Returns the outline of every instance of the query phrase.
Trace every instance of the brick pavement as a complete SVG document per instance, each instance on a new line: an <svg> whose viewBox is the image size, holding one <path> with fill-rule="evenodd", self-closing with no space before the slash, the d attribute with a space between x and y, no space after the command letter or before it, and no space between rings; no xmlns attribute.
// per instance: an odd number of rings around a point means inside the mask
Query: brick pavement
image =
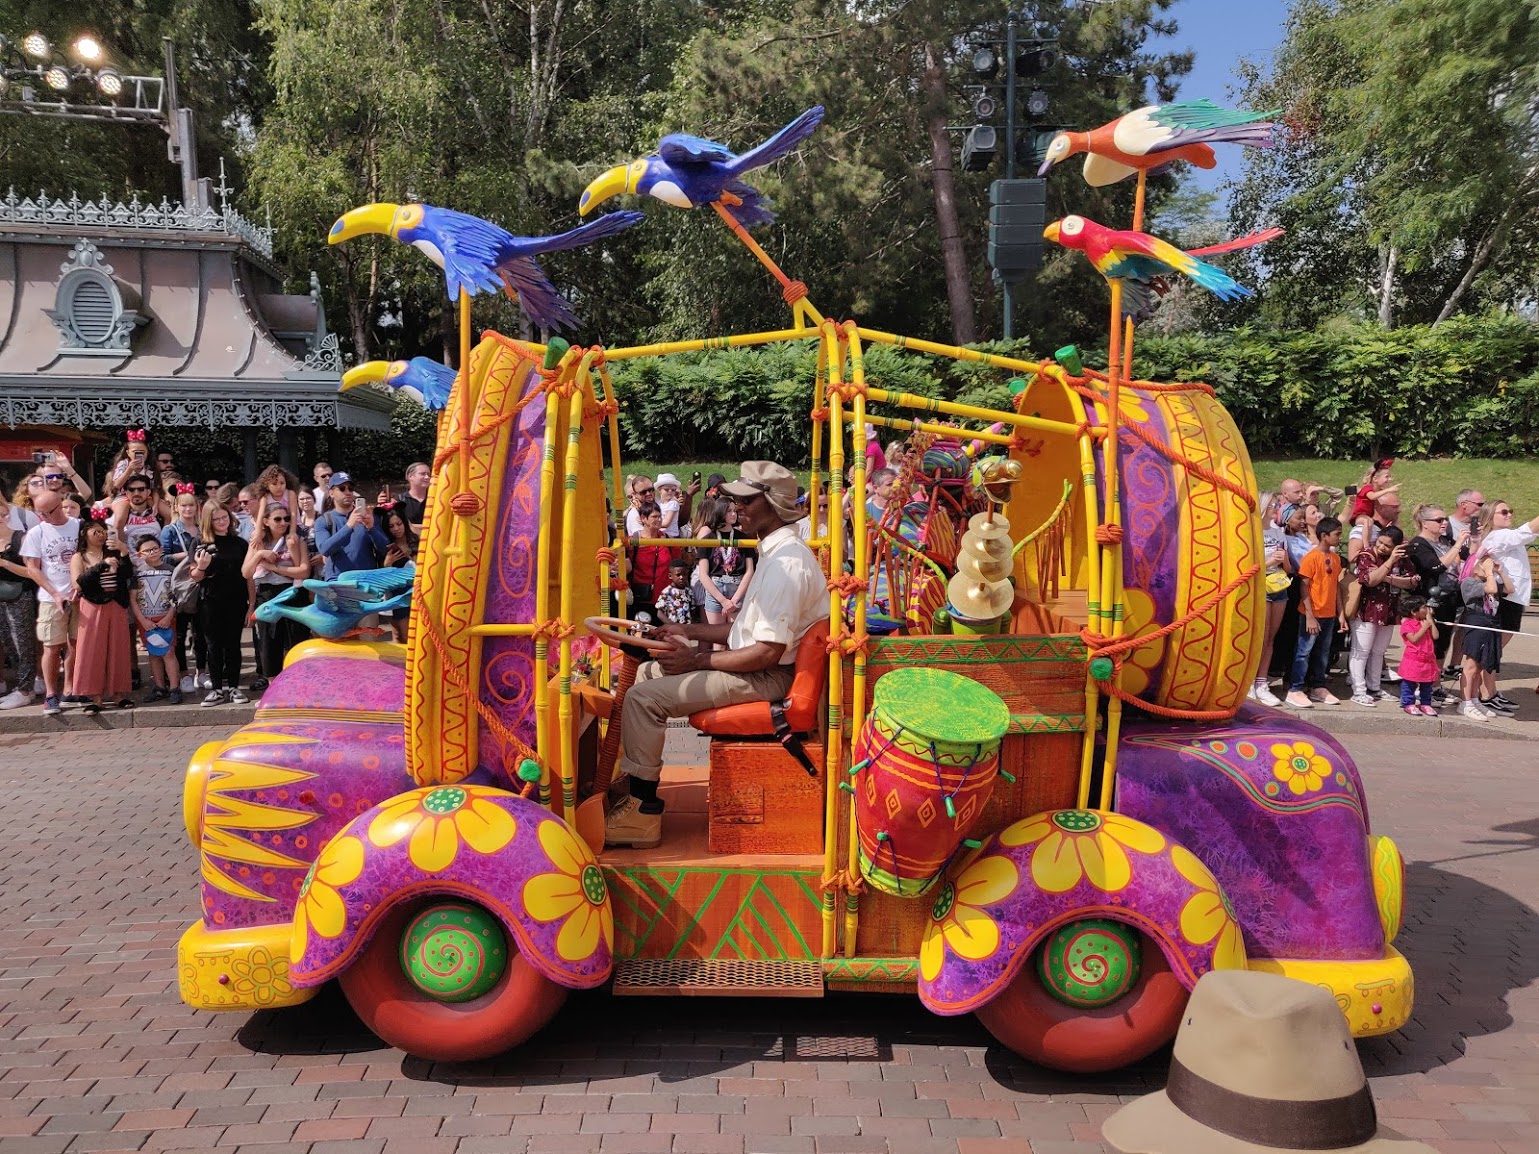
<svg viewBox="0 0 1539 1154"><path fill-rule="evenodd" d="M575 997L547 1032L509 1057L461 1067L409 1060L366 1035L333 990L305 1007L278 1013L211 1015L185 1009L175 995L172 958L177 936L196 912L195 858L180 828L179 773L193 747L224 730L190 729L0 738L0 794L12 834L0 867L0 1153L227 1148L267 1154L538 1154L561 1151L960 1154L1095 1154L1099 1122L1124 1100L1161 1084L1164 1057L1105 1078L1065 1078L1031 1067L999 1048L969 1019L935 1019L911 999L875 996L789 1002L612 1000L599 992ZM1539 992L1539 808L1528 785L1533 747L1514 741L1439 742L1379 736L1345 739L1363 765L1374 815L1397 838L1409 862L1408 923L1399 943L1418 970L1417 1017L1403 1033L1360 1046L1386 1121L1450 1154L1528 1154L1539 1149Z"/></svg>

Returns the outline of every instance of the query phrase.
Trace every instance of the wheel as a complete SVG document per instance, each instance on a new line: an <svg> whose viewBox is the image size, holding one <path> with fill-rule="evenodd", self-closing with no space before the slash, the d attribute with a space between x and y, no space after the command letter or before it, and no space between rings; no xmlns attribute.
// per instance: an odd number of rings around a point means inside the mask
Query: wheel
<svg viewBox="0 0 1539 1154"><path fill-rule="evenodd" d="M975 1013L979 1020L999 1042L1022 1056L1047 1067L1078 1073L1112 1070L1140 1060L1174 1038L1190 994L1171 971L1160 947L1146 936L1117 923L1089 919L1062 928L1049 938L1001 995ZM1122 939L1090 961L1091 981L1075 981L1075 959L1056 958L1059 980L1051 989L1044 968L1056 945L1073 955L1077 943L1096 936ZM1107 979L1126 983L1113 989L1111 1000L1094 1004L1096 986L1104 986ZM1097 968L1105 953L1119 951L1123 956ZM1119 934L1111 936L1106 927L1115 926Z"/></svg>
<svg viewBox="0 0 1539 1154"><path fill-rule="evenodd" d="M433 899L404 905L390 913L356 961L338 977L346 998L363 1023L384 1041L412 1055L434 1061L471 1061L503 1052L532 1036L552 1018L565 1001L567 991L540 973L521 956L496 917L479 907L463 901Z"/></svg>

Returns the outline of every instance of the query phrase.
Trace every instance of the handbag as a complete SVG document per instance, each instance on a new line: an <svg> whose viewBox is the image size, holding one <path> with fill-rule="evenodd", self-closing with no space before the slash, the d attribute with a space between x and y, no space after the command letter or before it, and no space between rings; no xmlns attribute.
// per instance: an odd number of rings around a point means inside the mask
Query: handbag
<svg viewBox="0 0 1539 1154"><path fill-rule="evenodd" d="M6 572L0 575L0 603L15 603L36 588L35 584ZM20 541L24 534L23 530L14 530L9 547L3 553L4 559L15 564L21 564L20 552Z"/></svg>
<svg viewBox="0 0 1539 1154"><path fill-rule="evenodd" d="M1267 572L1265 578L1265 589L1268 594L1277 594L1287 591L1291 584L1291 576L1284 570L1273 570Z"/></svg>

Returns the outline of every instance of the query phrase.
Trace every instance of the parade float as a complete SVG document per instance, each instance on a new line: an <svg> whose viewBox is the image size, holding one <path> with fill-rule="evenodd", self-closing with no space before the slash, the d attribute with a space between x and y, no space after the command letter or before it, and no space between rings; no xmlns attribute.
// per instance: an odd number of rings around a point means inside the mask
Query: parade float
<svg viewBox="0 0 1539 1154"><path fill-rule="evenodd" d="M1137 175L1137 209L1131 232L1068 216L1046 234L1090 257L1111 286L1110 353L1102 372L1069 348L1039 362L987 354L828 319L747 233L771 208L744 176L800 144L822 118L816 108L749 153L685 135L597 179L579 204L584 216L613 195L649 195L677 208L709 206L777 279L791 314L785 329L619 349L530 343L487 331L472 348L468 298L506 288L544 326L574 321L532 258L631 226L640 214L610 213L561 238L517 238L480 220L421 205L366 205L336 222L333 242L373 230L413 245L438 262L461 309L461 374L418 361L358 366L348 378L409 389L441 412L432 494L415 570L408 645L358 636L368 608L396 590L318 590L309 623L321 636L294 649L247 726L196 751L184 784L186 830L201 859L201 916L179 943L179 992L194 1008L249 1011L301 1005L334 978L361 1019L385 1041L432 1060L483 1058L521 1043L559 1011L568 990L608 986L613 995L823 996L833 990L914 994L937 1015L975 1014L1006 1047L1046 1065L1084 1072L1130 1063L1173 1038L1190 989L1208 969L1249 967L1299 978L1330 989L1357 1037L1398 1030L1412 1011L1412 973L1392 944L1401 922L1402 862L1393 842L1372 832L1361 776L1338 742L1295 717L1247 703L1264 614L1254 478L1240 433L1208 385L1131 379L1133 326L1175 274L1227 297L1245 291L1212 265L1140 231L1145 173L1168 151L1200 160L1205 141L1261 142L1268 125L1200 103L1144 110L1053 147L1048 163L1083 150L1092 183ZM653 639L625 619L625 553L608 517L625 509L613 366L625 360L777 343L815 345L809 509L827 486L829 522L811 535L828 575L828 617L802 640L788 699L702 711L689 721L710 738L708 764L664 767L664 841L654 849L604 848L603 811L623 736L618 705ZM980 364L1010 383L1013 405L997 410L894 392L868 380L864 357L873 346ZM908 437L894 497L880 520L867 514L864 444L871 425Z"/></svg>

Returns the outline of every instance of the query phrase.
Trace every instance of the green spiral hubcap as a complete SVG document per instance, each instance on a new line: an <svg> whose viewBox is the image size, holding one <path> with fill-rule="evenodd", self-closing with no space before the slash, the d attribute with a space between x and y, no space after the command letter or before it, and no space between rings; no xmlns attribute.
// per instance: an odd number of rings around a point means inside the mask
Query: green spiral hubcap
<svg viewBox="0 0 1539 1154"><path fill-rule="evenodd" d="M1138 934L1125 925L1104 919L1087 919L1064 926L1050 936L1038 954L1039 975L1046 989L1057 999L1071 1006L1092 1007L1107 1005L1126 994L1138 981L1141 962L1141 947Z"/></svg>
<svg viewBox="0 0 1539 1154"><path fill-rule="evenodd" d="M401 963L404 973L418 990L438 1000L457 1003L470 1000L489 992L504 974L508 958L506 939L500 923L482 908L454 903L431 906L414 917L404 930L401 941Z"/></svg>

